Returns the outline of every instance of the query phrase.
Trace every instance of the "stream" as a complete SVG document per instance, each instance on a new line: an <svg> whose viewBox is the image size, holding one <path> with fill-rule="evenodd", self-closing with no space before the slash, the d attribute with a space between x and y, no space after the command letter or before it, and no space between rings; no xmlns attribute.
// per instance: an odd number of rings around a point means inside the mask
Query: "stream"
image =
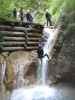
<svg viewBox="0 0 75 100"><path fill-rule="evenodd" d="M45 56L42 60L42 62L41 64L39 60L37 75L38 73L37 77L38 75L37 82L38 80L40 84L36 84L31 86L25 87L24 86L13 90L12 92L7 94L7 96L5 93L3 97L1 96L0 100L75 100L75 88L72 84L64 83L66 84L62 83L61 83L57 85L53 85L51 86L47 85L47 78L48 62L48 58L46 57ZM54 44L55 44L58 33L58 30L50 29L45 28L44 31L44 36L47 32L47 40L43 48L44 50L44 54L48 53L46 54L48 54L50 58L49 59L51 59L52 55L52 51ZM22 74L21 72L20 74Z"/></svg>

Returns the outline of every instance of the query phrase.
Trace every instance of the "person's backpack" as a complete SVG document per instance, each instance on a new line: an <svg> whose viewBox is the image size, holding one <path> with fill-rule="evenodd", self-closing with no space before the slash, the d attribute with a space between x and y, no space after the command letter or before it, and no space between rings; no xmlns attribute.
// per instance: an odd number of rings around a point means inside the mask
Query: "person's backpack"
<svg viewBox="0 0 75 100"><path fill-rule="evenodd" d="M26 16L28 22L33 22L33 18L31 14L29 13L27 13Z"/></svg>

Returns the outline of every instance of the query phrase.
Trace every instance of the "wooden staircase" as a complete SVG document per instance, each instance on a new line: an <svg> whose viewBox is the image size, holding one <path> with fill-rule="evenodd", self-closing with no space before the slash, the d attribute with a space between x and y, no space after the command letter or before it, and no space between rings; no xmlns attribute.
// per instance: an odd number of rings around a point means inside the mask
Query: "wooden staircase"
<svg viewBox="0 0 75 100"><path fill-rule="evenodd" d="M7 21L5 22L0 22L0 52L6 52L21 51L19 50L23 51L21 50L25 51L32 50L36 50L38 48L39 40L41 39L42 35L43 26L39 24L31 23L17 22Z"/></svg>

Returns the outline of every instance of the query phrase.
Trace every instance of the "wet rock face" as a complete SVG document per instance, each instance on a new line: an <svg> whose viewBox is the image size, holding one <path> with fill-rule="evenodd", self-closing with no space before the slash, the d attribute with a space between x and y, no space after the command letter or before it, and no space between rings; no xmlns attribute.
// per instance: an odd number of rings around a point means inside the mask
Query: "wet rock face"
<svg viewBox="0 0 75 100"><path fill-rule="evenodd" d="M59 53L59 54L56 59L53 58L49 63L49 76L52 76L54 78L58 77L56 78L62 78L63 80L67 80L71 82L73 82L71 81L75 82L75 33L74 35L75 29L75 24L69 24L69 25L66 32L64 33L66 33L65 36L63 45L60 52Z"/></svg>
<svg viewBox="0 0 75 100"><path fill-rule="evenodd" d="M8 85L8 90L12 90L12 89L17 87L18 88L23 86L27 86L35 83L36 79L37 64L38 60L37 57L37 53L34 51L26 52L20 51L18 52L13 52L9 57L7 56L6 58L9 60L4 59L4 57L0 55L0 89L1 89L3 85L2 85L4 81L3 79L5 79L5 76L8 80L12 80L10 81L10 85L9 83L7 80L8 84L4 84L5 87L7 88ZM14 72L11 76L14 78L11 78L9 74L7 76L7 77L2 73L5 72L5 69L7 65L8 70L10 67L10 71L8 73L12 73L12 71ZM6 54L4 55L6 56ZM7 64L8 63L10 64Z"/></svg>
<svg viewBox="0 0 75 100"><path fill-rule="evenodd" d="M37 77L37 73L38 61L37 59L33 60L28 66L29 69L28 70L24 75L24 79L25 79L29 80L29 84L35 84Z"/></svg>
<svg viewBox="0 0 75 100"><path fill-rule="evenodd" d="M18 65L16 66L17 67L16 76L17 78L16 78L17 84L16 85L17 85L17 87L28 86L34 83L36 81L35 79L36 79L36 68L37 68L37 63L38 61L37 60L39 60L37 59L37 55L36 55L35 51L32 52L25 52L25 53L23 53L23 56L20 56L17 58L17 63L16 64L18 63ZM22 54L21 54L22 55ZM24 55L25 54L25 55ZM24 57L23 57L24 56ZM19 60L18 60L19 59ZM15 68L14 68L15 69Z"/></svg>

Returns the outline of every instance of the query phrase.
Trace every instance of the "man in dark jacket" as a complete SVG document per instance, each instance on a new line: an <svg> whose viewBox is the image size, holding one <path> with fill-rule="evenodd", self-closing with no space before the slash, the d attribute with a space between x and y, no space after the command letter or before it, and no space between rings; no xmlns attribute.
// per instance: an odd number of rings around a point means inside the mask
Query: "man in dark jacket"
<svg viewBox="0 0 75 100"><path fill-rule="evenodd" d="M13 17L16 18L17 16L17 11L15 7L13 10Z"/></svg>
<svg viewBox="0 0 75 100"><path fill-rule="evenodd" d="M42 46L40 45L39 44L37 52L39 60L40 58L42 62L42 57L43 59L46 55L49 60L49 58L48 54L44 54L44 51Z"/></svg>
<svg viewBox="0 0 75 100"><path fill-rule="evenodd" d="M26 16L27 22L33 23L31 22L33 22L33 18L29 10L28 10L26 14Z"/></svg>
<svg viewBox="0 0 75 100"><path fill-rule="evenodd" d="M45 15L47 22L47 26L51 26L52 25L51 16L51 14L47 11L49 10L46 10L46 14Z"/></svg>
<svg viewBox="0 0 75 100"><path fill-rule="evenodd" d="M23 16L23 8L21 8L20 11L20 19L23 23L24 14Z"/></svg>
<svg viewBox="0 0 75 100"><path fill-rule="evenodd" d="M44 52L42 47L38 47L37 54L38 52L38 58L42 59L44 54Z"/></svg>

